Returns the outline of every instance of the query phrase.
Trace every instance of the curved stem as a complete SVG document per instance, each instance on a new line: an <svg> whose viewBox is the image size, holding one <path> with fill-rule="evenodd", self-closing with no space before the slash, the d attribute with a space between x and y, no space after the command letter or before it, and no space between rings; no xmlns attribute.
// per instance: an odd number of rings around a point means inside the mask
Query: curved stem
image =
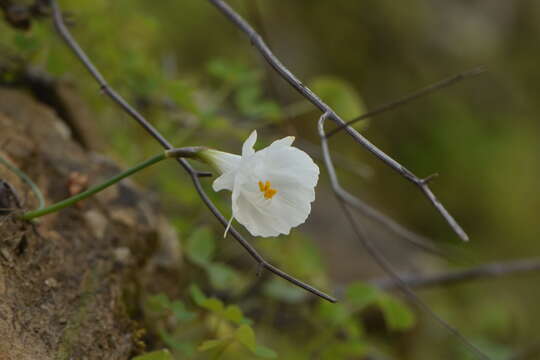
<svg viewBox="0 0 540 360"><path fill-rule="evenodd" d="M99 192L127 177L139 171L155 164L167 158L166 153L161 153L126 171L111 178L103 183L71 197L47 207L24 213L20 219L29 220L49 214L60 210L66 207L70 206Z"/></svg>
<svg viewBox="0 0 540 360"><path fill-rule="evenodd" d="M6 167L20 178L29 185L32 191L35 195L39 204L37 208L42 209L45 205L44 199L42 194L38 187L23 171L19 169L4 157L0 156L0 163Z"/></svg>

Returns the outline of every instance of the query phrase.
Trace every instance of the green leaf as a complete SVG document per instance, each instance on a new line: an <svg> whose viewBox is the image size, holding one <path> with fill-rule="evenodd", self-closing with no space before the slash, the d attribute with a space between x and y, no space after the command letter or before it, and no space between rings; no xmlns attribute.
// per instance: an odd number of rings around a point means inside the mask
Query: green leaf
<svg viewBox="0 0 540 360"><path fill-rule="evenodd" d="M174 359L168 349L164 349L162 350L156 351L137 356L131 359L134 360L174 360Z"/></svg>
<svg viewBox="0 0 540 360"><path fill-rule="evenodd" d="M211 231L206 227L201 227L194 231L189 238L187 242L187 250L186 248L187 255L192 262L201 266L204 266L210 263L215 251L215 244L214 237Z"/></svg>
<svg viewBox="0 0 540 360"><path fill-rule="evenodd" d="M235 86L245 83L251 83L257 81L260 76L258 71L255 71L243 64L221 59L215 59L210 61L207 68L209 73L225 82Z"/></svg>
<svg viewBox="0 0 540 360"><path fill-rule="evenodd" d="M256 345L255 351L253 351L254 354L259 357L269 359L273 359L277 358L277 353L273 350L261 345Z"/></svg>
<svg viewBox="0 0 540 360"><path fill-rule="evenodd" d="M36 51L40 45L38 39L34 36L29 34L25 34L18 32L15 35L13 43L17 48L20 51L24 53L28 53Z"/></svg>
<svg viewBox="0 0 540 360"><path fill-rule="evenodd" d="M321 301L319 305L318 312L319 316L327 322L332 326L342 326L346 324L351 317L351 314L347 307L340 303L333 304L325 301Z"/></svg>
<svg viewBox="0 0 540 360"><path fill-rule="evenodd" d="M265 283L263 290L266 295L273 298L290 303L298 303L305 299L307 295L305 291L282 280L282 279L273 278Z"/></svg>
<svg viewBox="0 0 540 360"><path fill-rule="evenodd" d="M210 350L216 348L220 346L225 346L230 340L225 338L223 339L218 339L208 340L204 341L201 345L199 345L197 349L202 352Z"/></svg>
<svg viewBox="0 0 540 360"><path fill-rule="evenodd" d="M229 289L234 281L237 275L234 269L224 264L220 263L212 263L207 266L206 269L211 283L214 288L219 289Z"/></svg>
<svg viewBox="0 0 540 360"><path fill-rule="evenodd" d="M242 312L240 308L236 305L228 305L223 313L223 316L228 320L232 322L237 324L241 324L245 322L244 317Z"/></svg>
<svg viewBox="0 0 540 360"><path fill-rule="evenodd" d="M196 313L187 310L184 303L180 300L176 300L171 303L171 310L173 314L175 319L179 321L188 321L193 319L196 317Z"/></svg>
<svg viewBox="0 0 540 360"><path fill-rule="evenodd" d="M356 117L365 113L365 107L361 97L352 85L341 78L329 76L321 76L314 79L310 82L311 89L325 102L331 107L345 120L351 120ZM352 126L358 129L364 129L366 122L360 122Z"/></svg>
<svg viewBox="0 0 540 360"><path fill-rule="evenodd" d="M261 118L276 119L282 115L279 107L276 103L262 99L262 90L258 84L253 84L253 85L241 87L235 94L235 99L236 105L242 114L249 117Z"/></svg>
<svg viewBox="0 0 540 360"><path fill-rule="evenodd" d="M255 352L257 347L255 335L253 330L251 326L247 325L242 325L236 330L235 335L236 339L242 344L247 347L250 351Z"/></svg>
<svg viewBox="0 0 540 360"><path fill-rule="evenodd" d="M224 309L224 305L222 301L216 298L207 298L201 303L201 307L205 308L213 312L221 314L222 313Z"/></svg>
<svg viewBox="0 0 540 360"><path fill-rule="evenodd" d="M344 326L342 330L346 333L348 338L352 340L357 340L361 339L364 335L364 331L363 324L361 321L355 321L354 319L350 319Z"/></svg>
<svg viewBox="0 0 540 360"><path fill-rule="evenodd" d="M376 302L380 295L380 291L376 288L370 285L360 282L351 284L346 291L346 299L359 310L363 308Z"/></svg>
<svg viewBox="0 0 540 360"><path fill-rule="evenodd" d="M412 327L415 323L415 318L414 314L405 303L398 299L388 295L384 295L379 297L377 303L383 313L384 318L387 325L389 329L394 330L406 330Z"/></svg>
<svg viewBox="0 0 540 360"><path fill-rule="evenodd" d="M366 344L356 341L348 341L346 342L342 342L332 343L324 349L321 355L321 359L327 360L342 359L359 358L363 358L369 348Z"/></svg>
<svg viewBox="0 0 540 360"><path fill-rule="evenodd" d="M196 305L202 306L202 304L206 301L207 297L206 296L200 289L196 284L191 284L189 289L192 299Z"/></svg>
<svg viewBox="0 0 540 360"><path fill-rule="evenodd" d="M159 329L158 332L161 338L166 345L171 349L175 351L179 351L183 353L183 354L187 356L191 356L195 352L194 345L190 342L184 341L179 339L173 335L169 334L165 329Z"/></svg>
<svg viewBox="0 0 540 360"><path fill-rule="evenodd" d="M166 295L161 293L160 294L154 295L148 297L145 303L147 309L153 312L158 313L162 313L168 311L171 305L170 301Z"/></svg>

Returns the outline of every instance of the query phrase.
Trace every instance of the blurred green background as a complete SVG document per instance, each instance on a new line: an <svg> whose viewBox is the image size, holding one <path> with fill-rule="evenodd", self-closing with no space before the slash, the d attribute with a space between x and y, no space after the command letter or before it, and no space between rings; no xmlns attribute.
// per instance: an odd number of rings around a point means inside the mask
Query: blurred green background
<svg viewBox="0 0 540 360"><path fill-rule="evenodd" d="M319 112L272 72L247 39L207 1L61 0L74 35L113 86L141 111L177 146L202 145L239 153L242 142L252 129L258 129L261 146L286 135L297 136L297 146L311 154L323 169L313 211L306 224L277 239L250 239L272 262L299 278L340 295L343 301L336 305L326 304L270 275L256 276L256 266L232 239L222 239L222 229L198 198L187 176L174 164L164 164L137 177L144 186L155 190L181 237L186 275L176 286L145 294L144 316L139 320L148 330L146 351L169 349L174 359L249 359L254 358L313 359L473 359L460 342L427 315L402 299L400 293L383 293L367 285L367 281L386 276L369 257L354 236L330 190L318 149L316 126ZM536 184L540 174L540 70L540 2L531 0L501 1L419 1L365 0L305 1L233 0L229 3L252 23L287 67L333 105L346 120L451 75L482 65L489 71L356 126L383 150L421 177L438 171L439 175L431 187L472 238L469 243L461 243L418 190L367 153L342 132L330 141L341 181L346 188L412 230L430 238L446 255L434 257L423 253L384 228L359 216L372 238L397 269L422 274L534 256L538 251L540 200ZM494 359L506 359L540 341L539 276L533 273L418 291L420 298ZM49 19L34 22L29 31L18 31L0 22L0 55L20 58L26 66L75 84L94 114L100 149L128 167L157 152L159 146L107 99L54 32ZM210 194L227 217L230 213L228 195ZM167 359L165 352L141 355L140 359ZM13 74L3 73L3 82L9 83Z"/></svg>

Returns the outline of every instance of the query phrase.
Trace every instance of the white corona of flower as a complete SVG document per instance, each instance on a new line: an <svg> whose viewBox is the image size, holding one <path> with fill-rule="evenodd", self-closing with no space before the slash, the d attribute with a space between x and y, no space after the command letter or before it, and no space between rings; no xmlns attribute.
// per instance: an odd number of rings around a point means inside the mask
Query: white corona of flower
<svg viewBox="0 0 540 360"><path fill-rule="evenodd" d="M241 156L215 150L205 150L201 156L205 161L216 167L221 174L212 184L215 191L226 190L232 191L232 207L233 217L240 223L246 227L251 234L255 236L270 237L282 234L289 234L291 228L295 227L305 222L311 210L311 203L316 198L314 189L318 181L319 168L307 154L301 150L291 146L295 138L291 136L275 141L269 146L257 152L253 148L257 138L257 132L253 131L244 143Z"/></svg>

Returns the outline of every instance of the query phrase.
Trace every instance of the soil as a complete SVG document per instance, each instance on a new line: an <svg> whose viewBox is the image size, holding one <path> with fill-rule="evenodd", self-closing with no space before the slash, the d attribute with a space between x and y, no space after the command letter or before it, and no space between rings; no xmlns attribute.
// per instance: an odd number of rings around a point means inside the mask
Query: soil
<svg viewBox="0 0 540 360"><path fill-rule="evenodd" d="M180 250L176 233L160 213L150 194L142 191L128 180L74 206L44 217L33 223L18 219L17 214L37 207L37 201L29 186L0 164L0 360L95 359L127 359L143 350L144 343L139 322L141 295L152 283L158 271L176 274L179 270ZM61 119L54 109L20 89L0 88L0 155L10 161L30 177L40 188L48 205L120 172L119 167L105 157L89 150L90 140L82 141L78 129L73 129L74 119Z"/></svg>

